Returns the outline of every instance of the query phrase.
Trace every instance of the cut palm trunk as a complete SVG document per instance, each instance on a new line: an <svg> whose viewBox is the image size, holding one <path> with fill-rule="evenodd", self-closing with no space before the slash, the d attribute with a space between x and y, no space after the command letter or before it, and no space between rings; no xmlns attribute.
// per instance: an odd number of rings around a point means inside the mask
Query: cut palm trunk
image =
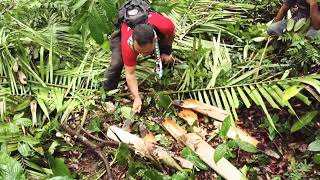
<svg viewBox="0 0 320 180"><path fill-rule="evenodd" d="M235 139L239 138L239 139L252 145L256 147L261 142L256 139L257 138L252 137L249 133L242 129L238 127L234 126L232 128L231 126L227 134L227 137L231 139ZM222 123L218 121L215 121L214 124L217 129L214 131L217 133L219 133L219 131L222 125Z"/></svg>
<svg viewBox="0 0 320 180"><path fill-rule="evenodd" d="M228 116L227 112L221 109L214 106L209 105L196 100L191 99L187 99L182 101L181 100L177 100L173 101L173 104L182 108L189 109L191 109L195 111L210 117L216 119L220 121L222 121Z"/></svg>
<svg viewBox="0 0 320 180"><path fill-rule="evenodd" d="M214 158L215 149L212 147L198 135L194 133L189 133L181 127L176 123L170 119L165 119L161 124L174 138L183 143L187 146L191 148L199 157L221 176L228 180L237 180L242 178L242 175L240 171L227 160L224 158L220 159L217 163L215 162L213 156Z"/></svg>
<svg viewBox="0 0 320 180"><path fill-rule="evenodd" d="M124 143L132 146L136 153L140 154L141 156L146 157L152 160L152 161L159 160L163 162L167 165L178 170L183 170L181 167L165 149L150 142L150 140L152 141L149 134L145 140L141 138L122 129L115 126L110 126L106 136L115 141Z"/></svg>
<svg viewBox="0 0 320 180"><path fill-rule="evenodd" d="M202 111L206 110L206 113L202 113L205 115L210 114L213 116L209 116L215 119L223 119L220 121L223 121L227 116L227 112L223 110L216 107L205 104L198 101L194 101L194 100L189 99L183 101L184 107L199 107L196 109L202 109ZM256 147L260 143L257 139L253 137L248 133L244 130L236 126L232 126L229 130L227 134L228 139L229 138L234 139L238 138ZM191 126L193 126L195 122L199 121L198 120L197 114L195 113L191 110L187 109L184 109L178 113L178 116L183 119ZM214 124L216 128L215 133L219 133L220 127L221 129L222 122L218 121L215 121ZM210 106L212 109L212 113L207 113L211 110L207 108ZM214 113L215 114L219 117L217 118L213 117ZM199 131L199 127L197 131L196 129L195 132L205 132L203 131ZM196 133L202 137L203 137L203 133L200 133L202 134Z"/></svg>

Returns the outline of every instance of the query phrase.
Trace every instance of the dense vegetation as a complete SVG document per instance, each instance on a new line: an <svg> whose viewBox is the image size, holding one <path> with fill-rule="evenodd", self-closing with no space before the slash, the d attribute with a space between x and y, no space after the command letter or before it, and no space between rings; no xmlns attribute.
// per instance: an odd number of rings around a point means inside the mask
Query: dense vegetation
<svg viewBox="0 0 320 180"><path fill-rule="evenodd" d="M151 119L162 117L170 117L183 124L182 120L176 118L174 108L170 105L173 99L193 98L226 110L229 114L231 120L251 133L264 143L260 149L270 146L281 158L270 157L263 152L237 145L233 141L220 136L210 137L208 141L238 168L243 170L249 179L286 179L319 178L320 150L319 122L320 82L320 39L310 40L303 37L310 24L308 20L289 23L284 35L280 37L268 37L266 33L267 23L272 20L280 4L279 0L235 0L231 1L193 0L152 1L153 10L165 13L173 20L177 28L174 50L175 61L173 65L167 68L162 79L157 81L154 72L154 61L150 59L140 60L137 73L144 98L144 109L140 115L131 115L130 104L126 103L128 95L124 79L117 90L106 93L116 97L115 105L103 101L106 95L102 88L103 74L111 59L107 37L114 29L112 23L122 0L2 0L0 7L0 179L59 179L86 178L99 179L106 171L101 160L84 146L76 142L61 126L67 125L73 128L79 133L81 129L103 139L107 128L110 124L122 125L126 119L144 123L148 129L154 133L159 144L171 150L180 152L182 148L158 125ZM123 145L119 147L103 146L106 158L110 160L112 173L119 178L125 173L128 178L165 179L206 178L217 175L191 153L184 154L192 158L198 166L191 171L178 172L153 162L146 161ZM209 126L211 119L204 119L204 127ZM137 132L137 122L132 129Z"/></svg>

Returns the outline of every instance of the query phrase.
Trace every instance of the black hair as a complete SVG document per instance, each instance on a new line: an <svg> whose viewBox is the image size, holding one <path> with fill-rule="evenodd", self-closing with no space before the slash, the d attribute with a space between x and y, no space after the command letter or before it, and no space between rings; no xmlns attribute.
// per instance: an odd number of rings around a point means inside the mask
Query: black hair
<svg viewBox="0 0 320 180"><path fill-rule="evenodd" d="M140 24L136 26L135 27L133 31L133 35L132 36L133 40L137 41L137 42L139 46L143 46L149 43L153 43L155 36L153 28L153 26L149 24Z"/></svg>

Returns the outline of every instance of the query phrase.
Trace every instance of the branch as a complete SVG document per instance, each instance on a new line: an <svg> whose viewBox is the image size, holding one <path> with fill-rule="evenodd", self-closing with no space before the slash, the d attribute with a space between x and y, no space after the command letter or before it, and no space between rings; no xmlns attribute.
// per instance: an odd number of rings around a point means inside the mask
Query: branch
<svg viewBox="0 0 320 180"><path fill-rule="evenodd" d="M77 135L76 131L74 131L66 125L62 125L62 128L69 134L74 138L78 140L81 144L87 147L96 153L103 161L104 162L108 177L107 176L108 180L113 180L110 168L109 163L104 154L101 150L100 147L90 141L85 137L82 135Z"/></svg>
<svg viewBox="0 0 320 180"><path fill-rule="evenodd" d="M88 131L85 129L81 127L81 130L91 138L96 140L100 142L104 145L105 145L117 148L119 145L119 143L114 141L107 141L93 135Z"/></svg>

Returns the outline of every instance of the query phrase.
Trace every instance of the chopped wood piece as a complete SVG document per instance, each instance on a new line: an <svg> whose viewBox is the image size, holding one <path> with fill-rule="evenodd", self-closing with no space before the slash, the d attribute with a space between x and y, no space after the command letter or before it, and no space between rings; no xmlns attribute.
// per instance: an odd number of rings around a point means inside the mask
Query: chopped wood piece
<svg viewBox="0 0 320 180"><path fill-rule="evenodd" d="M165 119L162 123L162 124L171 135L177 139L181 137L184 137L187 133L188 132L173 121L170 119Z"/></svg>
<svg viewBox="0 0 320 180"><path fill-rule="evenodd" d="M175 161L168 151L167 151L162 147L150 143L155 141L147 139L144 140L135 135L121 129L115 126L112 126L108 128L107 136L111 139L118 142L122 142L129 145L132 145L134 150L141 155L150 159L153 161L157 160L161 160L163 162L167 165L178 170L183 170L179 164ZM152 133L148 133L146 137L145 138L148 136L153 136Z"/></svg>
<svg viewBox="0 0 320 180"><path fill-rule="evenodd" d="M253 137L248 133L244 130L236 126L234 126L230 128L227 134L227 137L232 139L236 139L237 137L243 141L247 142L256 147L260 143L257 139ZM190 110L184 110L180 112L185 112L183 113L178 114L180 118L184 119L190 126L190 122L189 124L190 119L192 119L192 123L191 125L193 125L195 121L198 121L198 119L195 119L194 112ZM204 139L207 134L206 130L203 129L198 127L193 127L194 132L200 136ZM214 125L217 127L215 131L215 133L219 133L220 127L221 129L222 122L218 121L214 121Z"/></svg>
<svg viewBox="0 0 320 180"><path fill-rule="evenodd" d="M129 145L133 145L135 151L143 156L150 157L149 151L148 150L143 140L137 136L126 131L122 129L115 126L110 126L107 132L107 137L108 137L113 140L118 142L122 142Z"/></svg>
<svg viewBox="0 0 320 180"><path fill-rule="evenodd" d="M191 169L193 168L193 163L185 159L178 156L174 156L174 160L175 159L178 161L182 168Z"/></svg>
<svg viewBox="0 0 320 180"><path fill-rule="evenodd" d="M205 115L218 120L222 121L228 116L227 112L221 109L214 106L209 105L196 100L191 99L187 99L182 101L178 100L173 101L173 104L180 107L188 109L191 109Z"/></svg>
<svg viewBox="0 0 320 180"><path fill-rule="evenodd" d="M199 136L194 133L190 133L186 135L186 140L185 145L191 148L200 158L220 175L226 179L229 180L238 180L242 179L242 173L226 159L224 158L220 159L216 164L213 157L214 157L215 149L212 147Z"/></svg>
<svg viewBox="0 0 320 180"><path fill-rule="evenodd" d="M174 138L183 143L187 146L191 148L199 157L220 175L226 179L235 180L241 179L242 175L240 171L227 160L223 158L216 163L214 161L214 154L215 150L206 142L198 135L194 133L188 133L181 127L173 121L170 119L165 119L161 124Z"/></svg>
<svg viewBox="0 0 320 180"><path fill-rule="evenodd" d="M198 120L198 118L197 114L192 111L193 110L184 109L178 113L178 116L183 119L187 121L187 122L191 127L194 123L194 122Z"/></svg>
<svg viewBox="0 0 320 180"><path fill-rule="evenodd" d="M261 142L256 139L257 138L252 137L249 133L242 129L238 127L235 126L230 128L227 134L227 137L233 139L239 138L239 139L252 145L256 147ZM217 128L215 131L217 133L218 133L220 128L222 124L221 122L215 121L214 124Z"/></svg>

